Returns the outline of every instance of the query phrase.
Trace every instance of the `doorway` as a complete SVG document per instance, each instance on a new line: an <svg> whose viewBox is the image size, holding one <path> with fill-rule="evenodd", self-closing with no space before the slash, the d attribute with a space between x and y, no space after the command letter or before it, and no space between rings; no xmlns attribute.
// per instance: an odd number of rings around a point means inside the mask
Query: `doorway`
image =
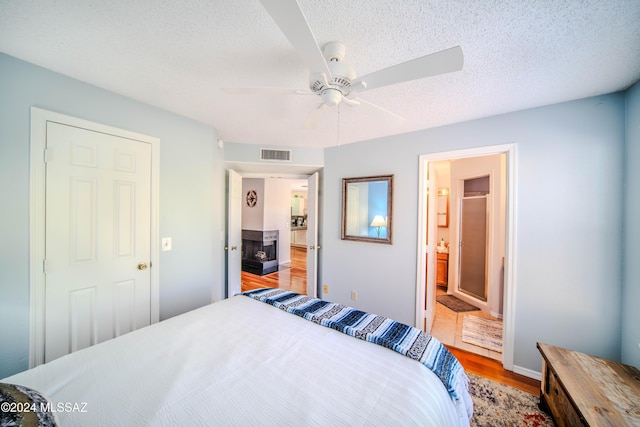
<svg viewBox="0 0 640 427"><path fill-rule="evenodd" d="M243 178L243 192L247 193L251 189L257 189L260 194L264 194L264 211L260 209L261 205L258 201L254 207L243 206L243 220L242 225L243 233L257 233L257 231L248 231L252 227L279 227L278 266L277 270L264 274L257 274L249 268L245 268L244 261L241 276L241 292L264 287L270 287L288 290L301 294L306 294L308 216L308 178ZM250 256L256 251L249 249L243 239L242 252ZM256 216L260 216L260 221L256 220ZM274 222L274 216L279 220Z"/></svg>
<svg viewBox="0 0 640 427"><path fill-rule="evenodd" d="M159 266L158 248L159 139L33 107L31 111L30 281L31 303L31 338L29 367L33 367L69 352L109 339L159 320L159 279L153 268ZM51 331L64 333L53 336ZM58 268L49 268L50 263Z"/></svg>
<svg viewBox="0 0 640 427"><path fill-rule="evenodd" d="M420 156L420 175L419 232L420 238L418 244L418 278L416 286L416 325L430 332L437 314L436 293L450 293L483 309L477 312L489 316L493 315L492 310L499 305L503 321L502 330L503 340L501 361L506 370L513 369L513 280L514 274L513 270L515 247L515 225L513 221L515 217L515 144L502 145L440 153ZM497 243L488 246L488 259L493 260L493 267L488 268L491 274L490 283L495 283L501 275L502 294L495 295L489 287L486 303L480 298L472 298L459 289L460 243L460 225L461 200L464 196L464 180L483 175L467 165L452 173L446 184L438 183L434 165L439 162L450 161L471 161L475 158L496 155L502 157L504 170L503 229L502 235L498 238L503 246L501 250L497 250ZM437 228L436 193L442 187L450 187L451 203L451 229L443 243L442 230ZM446 245L442 244L447 242L446 249L452 249L449 255L448 279L451 285L446 287L444 291L436 286L436 263ZM495 232L495 225L490 221L489 228ZM504 260L498 254L504 254ZM435 208L429 210L429 205Z"/></svg>
<svg viewBox="0 0 640 427"><path fill-rule="evenodd" d="M262 223L261 227L268 226L277 230L285 238L279 248L285 247L285 252L292 254L280 258L285 260L295 255L300 256L301 252L305 256L304 271L296 270L297 274L305 274L305 293L312 297L317 297L318 255L318 203L319 173L315 172L310 175L304 176L280 176L272 181L285 181L289 179L304 179L307 184L307 199L304 205L305 215L295 215L297 225L306 224L305 246L301 248L291 246L292 230L291 189L280 191L281 199L279 203L283 208L281 217L274 223ZM227 241L225 247L227 258L227 297L240 293L242 289L241 261L239 256L241 245L241 231L244 225L242 206L244 199L243 176L232 169L228 169L227 220ZM253 179L276 178L272 175L247 173L246 178ZM256 192L258 201L252 205L257 206L261 198L266 200L265 193ZM286 272L278 272L277 276L287 276ZM297 221L300 217L304 217L304 221Z"/></svg>

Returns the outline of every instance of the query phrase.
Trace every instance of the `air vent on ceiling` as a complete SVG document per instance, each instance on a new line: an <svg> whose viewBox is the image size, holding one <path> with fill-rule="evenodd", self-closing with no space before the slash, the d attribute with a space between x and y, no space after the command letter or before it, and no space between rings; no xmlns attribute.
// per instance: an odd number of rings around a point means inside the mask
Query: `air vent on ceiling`
<svg viewBox="0 0 640 427"><path fill-rule="evenodd" d="M286 161L291 161L291 150L287 150L265 149L261 149L260 159L263 160Z"/></svg>

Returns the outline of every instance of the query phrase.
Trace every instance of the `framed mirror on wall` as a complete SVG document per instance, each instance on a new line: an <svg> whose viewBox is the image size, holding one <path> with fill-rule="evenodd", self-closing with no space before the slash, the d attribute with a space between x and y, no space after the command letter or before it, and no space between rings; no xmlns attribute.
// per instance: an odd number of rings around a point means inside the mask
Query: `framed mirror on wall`
<svg viewBox="0 0 640 427"><path fill-rule="evenodd" d="M392 244L392 216L393 194L393 175L381 175L377 176L352 178L343 178L342 183L342 239L377 243Z"/></svg>
<svg viewBox="0 0 640 427"><path fill-rule="evenodd" d="M449 188L438 188L437 193L437 222L439 228L449 228Z"/></svg>

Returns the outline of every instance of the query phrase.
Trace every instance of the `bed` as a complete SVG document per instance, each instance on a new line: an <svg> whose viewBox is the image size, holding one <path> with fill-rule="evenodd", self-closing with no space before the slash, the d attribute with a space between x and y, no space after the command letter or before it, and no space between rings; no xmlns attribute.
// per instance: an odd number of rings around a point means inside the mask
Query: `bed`
<svg viewBox="0 0 640 427"><path fill-rule="evenodd" d="M322 301L280 290L263 289L229 298L65 356L30 370L5 378L0 382L23 386L41 393L46 398L56 420L60 426L113 425L297 425L345 426L395 425L468 426L473 407L464 380L453 388L422 361L400 354L402 350L383 343L376 345L366 336L353 337L353 327L349 330L294 311L306 304ZM458 379L466 380L464 372L456 361L452 366L459 368Z"/></svg>

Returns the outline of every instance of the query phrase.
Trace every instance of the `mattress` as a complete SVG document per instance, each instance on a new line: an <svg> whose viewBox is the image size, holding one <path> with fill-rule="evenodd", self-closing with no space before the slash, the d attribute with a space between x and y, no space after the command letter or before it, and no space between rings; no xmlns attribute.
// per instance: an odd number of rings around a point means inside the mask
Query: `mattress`
<svg viewBox="0 0 640 427"><path fill-rule="evenodd" d="M2 382L22 385L38 391L50 400L57 422L63 426L108 425L151 425L155 426L202 425L344 426L395 425L469 426L469 418L463 401L452 399L443 384L434 373L418 362L381 346L357 339L242 295L233 297L161 322L68 355L19 374L6 378Z"/></svg>

